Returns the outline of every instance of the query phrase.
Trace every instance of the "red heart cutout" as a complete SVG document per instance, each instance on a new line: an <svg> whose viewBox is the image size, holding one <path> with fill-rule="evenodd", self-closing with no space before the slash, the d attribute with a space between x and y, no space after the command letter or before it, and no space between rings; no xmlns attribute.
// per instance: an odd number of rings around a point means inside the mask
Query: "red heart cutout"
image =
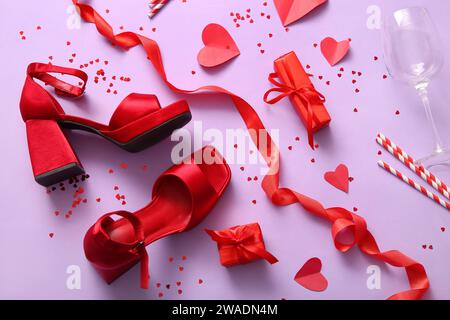
<svg viewBox="0 0 450 320"><path fill-rule="evenodd" d="M339 164L341 165L338 165L334 172L333 171L327 172L324 175L324 179L333 186L342 191L348 193L349 185L349 172L347 166L343 164Z"/></svg>
<svg viewBox="0 0 450 320"><path fill-rule="evenodd" d="M345 40L338 42L334 39L330 37L326 37L328 38L323 39L321 43L321 50L323 55L327 60L331 66L333 66L340 62L347 54L350 48L350 40Z"/></svg>
<svg viewBox="0 0 450 320"><path fill-rule="evenodd" d="M315 257L308 260L301 268L297 273L294 278L295 281L302 286L307 289L313 291L321 292L327 289L328 283L327 279L321 274L322 264L320 258Z"/></svg>
<svg viewBox="0 0 450 320"><path fill-rule="evenodd" d="M240 53L239 49L231 36L225 28L218 24L213 23L206 26L203 31L202 35L202 39L205 46L200 51L197 58L200 65L207 67L213 67L222 64L239 55Z"/></svg>
<svg viewBox="0 0 450 320"><path fill-rule="evenodd" d="M326 0L274 0L275 5L279 15L282 22L285 27L301 18L306 15L314 9L319 6L328 1Z"/></svg>

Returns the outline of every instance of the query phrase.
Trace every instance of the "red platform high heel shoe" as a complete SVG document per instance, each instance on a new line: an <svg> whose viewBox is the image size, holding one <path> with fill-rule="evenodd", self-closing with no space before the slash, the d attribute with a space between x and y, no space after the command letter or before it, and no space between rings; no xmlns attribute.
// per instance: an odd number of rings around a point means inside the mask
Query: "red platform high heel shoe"
<svg viewBox="0 0 450 320"><path fill-rule="evenodd" d="M208 146L191 155L188 159L181 164L174 166L162 174L154 184L152 202L145 207L134 213L122 211L109 213L100 218L88 231L84 240L84 249L87 258L105 281L109 284L141 260L141 287L148 288L148 258L145 246L157 240L169 235L186 231L194 227L204 219L224 192L231 178L231 171L220 154L213 147ZM110 217L114 215L123 217L115 221Z"/></svg>
<svg viewBox="0 0 450 320"><path fill-rule="evenodd" d="M180 128L190 121L191 115L187 102L183 100L174 103L162 109L156 96L133 93L126 97L117 108L112 116L108 125L101 124L90 120L75 116L67 115L57 101L45 89L33 80L38 79L55 88L55 94L72 97L78 97L83 94L88 77L86 73L80 70L60 67L48 64L33 63L29 65L20 103L20 108L23 119L26 123L27 137L31 161L35 179L39 184L47 186L80 174L84 173L83 167L61 129L62 128L84 130L101 136L130 152L138 152L158 142L168 136L176 129ZM80 87L71 85L48 74L56 73L74 76L83 81Z"/></svg>

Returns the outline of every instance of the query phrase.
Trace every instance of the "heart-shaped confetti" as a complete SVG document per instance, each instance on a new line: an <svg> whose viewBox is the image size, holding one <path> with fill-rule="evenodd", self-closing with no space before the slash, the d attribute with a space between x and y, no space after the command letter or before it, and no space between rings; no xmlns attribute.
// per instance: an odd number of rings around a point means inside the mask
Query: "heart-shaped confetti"
<svg viewBox="0 0 450 320"><path fill-rule="evenodd" d="M240 54L239 49L231 36L225 28L218 24L213 23L206 26L202 34L202 39L205 46L200 51L197 58L200 65L207 67L213 67L224 63L234 58Z"/></svg>
<svg viewBox="0 0 450 320"><path fill-rule="evenodd" d="M347 166L343 164L339 164L335 170L335 171L326 172L324 175L324 179L330 184L336 188L344 192L348 193L349 185L349 172Z"/></svg>
<svg viewBox="0 0 450 320"><path fill-rule="evenodd" d="M321 43L321 50L323 55L332 67L333 66L340 62L347 54L350 48L350 40L345 40L338 42L334 39L330 37L326 37L328 38L323 39Z"/></svg>
<svg viewBox="0 0 450 320"><path fill-rule="evenodd" d="M322 268L322 263L320 259L315 257L308 260L300 269L295 276L294 280L299 284L308 290L320 292L326 290L328 283L327 279L323 276L321 272Z"/></svg>
<svg viewBox="0 0 450 320"><path fill-rule="evenodd" d="M279 15L282 22L285 27L294 22L300 19L306 15L317 7L328 1L326 0L274 0L275 5Z"/></svg>

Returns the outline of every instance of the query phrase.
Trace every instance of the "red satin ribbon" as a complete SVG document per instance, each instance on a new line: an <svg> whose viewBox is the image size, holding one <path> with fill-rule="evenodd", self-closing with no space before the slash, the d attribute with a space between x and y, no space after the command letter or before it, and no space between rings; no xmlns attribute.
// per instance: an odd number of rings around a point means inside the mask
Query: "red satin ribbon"
<svg viewBox="0 0 450 320"><path fill-rule="evenodd" d="M262 187L268 197L275 205L284 206L298 203L308 212L332 223L332 235L336 248L342 252L346 252L356 245L367 255L396 267L404 267L408 277L410 289L393 295L388 299L420 299L429 288L429 282L424 266L397 250L382 252L380 251L374 238L367 228L365 220L361 217L343 208L324 208L320 202L288 188L279 188L279 170L280 162L279 151L254 109L242 98L218 86L204 86L194 90L184 90L176 87L167 80L159 47L155 41L141 35L131 32L125 32L115 35L111 26L89 5L81 4L76 0L72 2L79 8L81 17L86 21L95 25L100 34L116 45L125 48L129 48L139 45L143 46L151 62L162 79L170 89L175 92L187 94L201 93L206 91L224 94L231 98L237 110L240 114L248 129L267 134L268 149L264 149L259 140L259 135L251 135L254 142L258 149L268 151L261 153L269 167L271 173L265 176L262 183ZM354 241L349 244L339 242L339 235L345 231L350 231L354 237Z"/></svg>
<svg viewBox="0 0 450 320"><path fill-rule="evenodd" d="M271 264L277 263L278 259L266 250L259 224L254 223L241 226L237 226L221 231L205 230L218 245L221 257L221 261L225 262L225 266L247 263L260 258L264 259Z"/></svg>
<svg viewBox="0 0 450 320"><path fill-rule="evenodd" d="M326 101L325 97L311 86L303 87L292 87L284 84L274 79L278 78L277 73L271 73L267 79L276 87L268 90L265 94L263 98L264 102L268 104L275 104L284 98L288 96L295 95L299 98L307 110L308 115L307 120L307 124L308 142L311 148L314 150L313 128L313 112L311 102L323 103L327 102ZM273 92L279 92L280 94L274 98L269 100L269 95Z"/></svg>

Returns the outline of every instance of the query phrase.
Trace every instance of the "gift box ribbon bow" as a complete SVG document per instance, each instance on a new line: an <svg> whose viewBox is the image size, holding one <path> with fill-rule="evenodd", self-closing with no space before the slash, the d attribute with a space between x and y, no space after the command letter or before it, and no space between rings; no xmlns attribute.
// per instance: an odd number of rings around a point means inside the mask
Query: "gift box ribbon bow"
<svg viewBox="0 0 450 320"><path fill-rule="evenodd" d="M238 226L221 231L205 230L213 240L217 242L219 247L230 246L234 248L239 263L244 263L249 262L244 252L254 255L267 261L271 264L277 263L278 259L266 250L264 244L260 227L256 222L255 224L251 224L242 226Z"/></svg>
<svg viewBox="0 0 450 320"><path fill-rule="evenodd" d="M268 104L275 104L286 97L295 95L299 98L307 110L307 124L308 142L312 149L314 149L313 130L313 114L312 103L325 103L326 101L324 95L317 91L314 87L310 86L297 87L284 84L276 80L280 77L278 77L277 73L271 73L267 79L276 87L270 89L265 93L264 98L264 102ZM269 96L272 92L277 92L281 94L269 100ZM312 76L309 73L308 76Z"/></svg>

